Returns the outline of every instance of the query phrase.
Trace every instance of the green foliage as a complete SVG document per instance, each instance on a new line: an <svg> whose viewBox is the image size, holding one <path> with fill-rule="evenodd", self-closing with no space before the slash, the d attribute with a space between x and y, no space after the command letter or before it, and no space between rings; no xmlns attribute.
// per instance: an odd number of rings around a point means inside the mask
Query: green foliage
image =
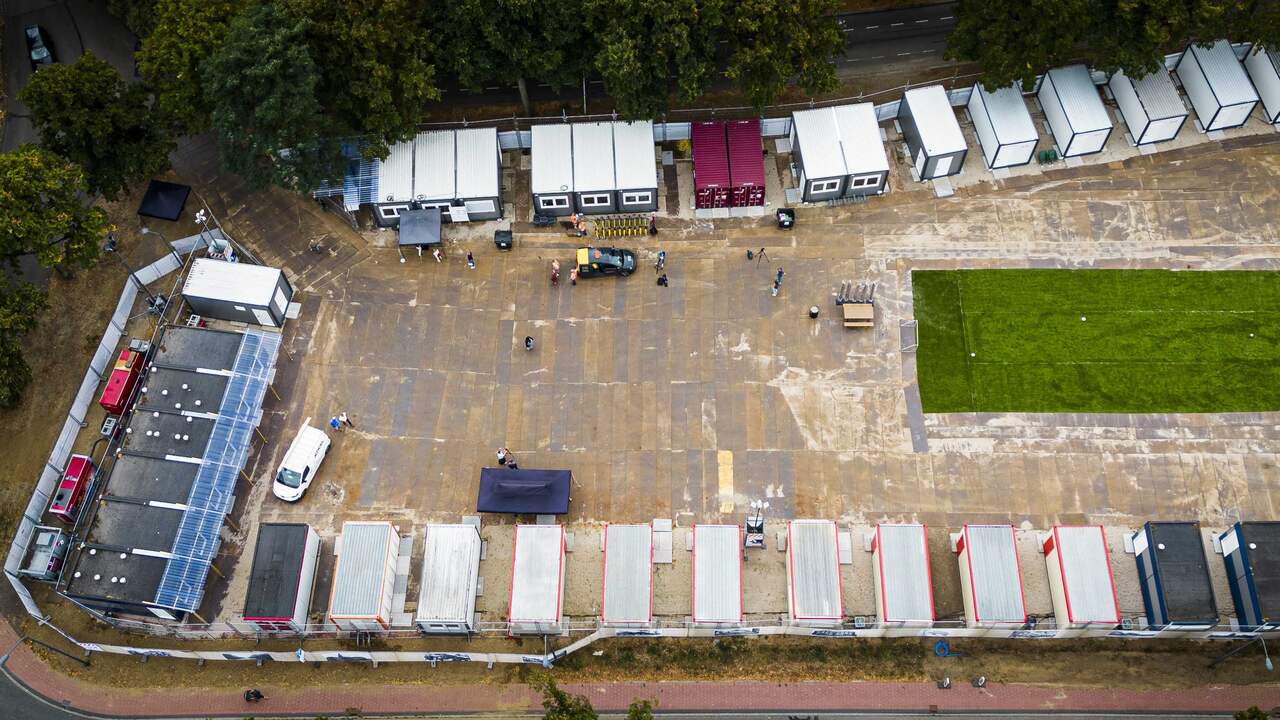
<svg viewBox="0 0 1280 720"><path fill-rule="evenodd" d="M1260 709L1256 706L1252 706L1245 710L1234 713L1233 720L1267 720L1271 717L1270 714Z"/></svg>
<svg viewBox="0 0 1280 720"><path fill-rule="evenodd" d="M0 281L0 407L12 407L20 400L22 392L31 380L31 371L22 354L21 337L36 326L38 314L46 307L44 291L28 283L14 284Z"/></svg>
<svg viewBox="0 0 1280 720"><path fill-rule="evenodd" d="M534 78L553 87L576 85L582 77L593 50L580 3L576 0L458 0L447 4L446 10L450 32L441 33L442 57L449 58L449 68L464 87L479 90L488 83L513 84L518 78Z"/></svg>
<svg viewBox="0 0 1280 720"><path fill-rule="evenodd" d="M647 700L638 700L632 702L629 706L626 718L629 720L654 720L653 707L652 703Z"/></svg>
<svg viewBox="0 0 1280 720"><path fill-rule="evenodd" d="M33 254L43 266L69 269L88 267L96 260L106 228L106 215L100 208L85 207L80 195L88 190L83 170L78 166L36 146L26 145L12 152L0 154L0 257L15 267L20 256Z"/></svg>
<svg viewBox="0 0 1280 720"><path fill-rule="evenodd" d="M558 688L552 676L546 672L540 672L531 681L531 687L543 695L542 705L545 711L544 720L596 720L597 715L588 699L582 696L571 695Z"/></svg>
<svg viewBox="0 0 1280 720"><path fill-rule="evenodd" d="M983 67L982 82L989 91L1018 81L1029 89L1038 73L1072 58L1083 35L1080 29L1094 6L1088 0L959 0L956 10L956 25L948 37L946 55L949 59L975 61Z"/></svg>
<svg viewBox="0 0 1280 720"><path fill-rule="evenodd" d="M733 48L727 72L757 110L774 103L783 89L793 82L812 95L830 92L839 85L833 60L844 51L844 35L830 16L837 10L835 0L795 0L791 2L772 0L741 0L735 4L734 15L729 29L730 43Z"/></svg>
<svg viewBox="0 0 1280 720"><path fill-rule="evenodd" d="M158 0L107 0L107 8L110 13L123 21L128 28L138 37L143 38L150 34L154 25L155 10Z"/></svg>
<svg viewBox="0 0 1280 720"><path fill-rule="evenodd" d="M203 89L200 74L201 67L224 42L231 18L243 3L239 0L160 0L156 3L154 21L155 30L144 41L137 58L140 73L155 94L155 109L178 134L194 134L208 129L210 106Z"/></svg>
<svg viewBox="0 0 1280 720"><path fill-rule="evenodd" d="M148 113L148 93L142 86L125 82L109 64L86 51L74 64L55 64L36 73L20 93L20 99L30 107L33 121L44 147L84 168L89 191L114 199L131 185L167 168L174 143Z"/></svg>
<svg viewBox="0 0 1280 720"><path fill-rule="evenodd" d="M203 66L203 78L206 95L212 100L211 124L217 136L225 167L243 176L252 187L261 188L270 184L303 192L341 175L343 161L334 128L324 114L316 93L320 84L319 71L304 42L310 23L290 16L272 2L247 7L232 19L225 43Z"/></svg>

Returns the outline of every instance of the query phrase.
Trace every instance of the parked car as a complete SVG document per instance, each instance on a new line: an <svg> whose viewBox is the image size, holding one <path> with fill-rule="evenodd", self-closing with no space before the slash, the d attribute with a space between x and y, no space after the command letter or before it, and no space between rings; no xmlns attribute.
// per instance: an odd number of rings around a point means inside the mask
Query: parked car
<svg viewBox="0 0 1280 720"><path fill-rule="evenodd" d="M50 65L56 62L52 45L44 31L39 25L32 24L25 27L25 38L33 71L38 70L41 66Z"/></svg>
<svg viewBox="0 0 1280 720"><path fill-rule="evenodd" d="M301 498L313 480L330 446L330 439L324 430L311 426L309 416L304 422L289 447L277 471L273 485L273 493L277 498L289 502L296 502Z"/></svg>
<svg viewBox="0 0 1280 720"><path fill-rule="evenodd" d="M577 250L576 259L579 277L584 278L605 275L613 275L628 276L636 270L636 258L633 252L629 250L609 247L582 247Z"/></svg>

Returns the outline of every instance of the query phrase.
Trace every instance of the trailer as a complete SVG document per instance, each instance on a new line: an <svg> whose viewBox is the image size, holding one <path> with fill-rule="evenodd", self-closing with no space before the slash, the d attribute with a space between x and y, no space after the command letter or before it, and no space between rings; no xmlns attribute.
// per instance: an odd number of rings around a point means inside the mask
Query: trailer
<svg viewBox="0 0 1280 720"><path fill-rule="evenodd" d="M374 521L350 521L343 524L341 535L335 547L336 563L329 607L329 620L344 631L376 631L390 628L397 562L399 557L400 540L394 526L390 522Z"/></svg>
<svg viewBox="0 0 1280 720"><path fill-rule="evenodd" d="M647 524L607 524L604 532L601 624L612 627L645 627L652 624L652 572L654 545L652 527Z"/></svg>
<svg viewBox="0 0 1280 720"><path fill-rule="evenodd" d="M692 621L698 625L720 626L741 624L742 619L742 564L743 540L740 525L708 525L696 524L693 529L692 566Z"/></svg>
<svg viewBox="0 0 1280 720"><path fill-rule="evenodd" d="M262 632L301 632L306 630L321 545L320 537L309 525L297 523L263 523L258 529L242 620Z"/></svg>
<svg viewBox="0 0 1280 720"><path fill-rule="evenodd" d="M420 581L420 589L414 624L423 634L468 634L476 631L475 616L476 599L479 586L479 568L483 544L477 526L469 524L429 524L424 530L424 551Z"/></svg>
<svg viewBox="0 0 1280 720"><path fill-rule="evenodd" d="M1236 610L1237 623L1240 629L1280 629L1280 522L1272 521L1262 522L1254 521L1237 523L1219 537L1229 585Z"/></svg>
<svg viewBox="0 0 1280 720"><path fill-rule="evenodd" d="M1220 620L1211 584L1199 523L1193 522L1147 522L1132 538L1148 626L1152 629L1207 630L1216 626Z"/></svg>
<svg viewBox="0 0 1280 720"><path fill-rule="evenodd" d="M374 220L380 227L397 227L400 212L409 210L414 199L414 167L415 143L411 140L390 145L387 158L376 161L376 185L378 189L378 196L374 204Z"/></svg>
<svg viewBox="0 0 1280 720"><path fill-rule="evenodd" d="M873 556L872 569L877 611L882 625L931 625L935 618L931 582L931 570L927 541L927 528L921 524L897 524L881 523L876 526L871 545Z"/></svg>
<svg viewBox="0 0 1280 720"><path fill-rule="evenodd" d="M294 291L283 271L278 268L199 257L193 262L182 289L183 299L194 312L205 317L237 322L251 323L269 327L282 327Z"/></svg>
<svg viewBox="0 0 1280 720"><path fill-rule="evenodd" d="M961 586L967 627L1022 627L1028 622L1015 534L1012 525L981 525L965 524L955 543L959 564Z"/></svg>
<svg viewBox="0 0 1280 720"><path fill-rule="evenodd" d="M127 404L137 384L143 369L145 355L138 351L126 348L121 350L109 375L107 382L99 399L99 404L108 414L120 416L125 413Z"/></svg>
<svg viewBox="0 0 1280 720"><path fill-rule="evenodd" d="M501 151L496 128L472 128L453 131L455 135L456 166L456 190L448 219L455 222L466 221L483 221L499 219L503 216L503 208L501 182Z"/></svg>
<svg viewBox="0 0 1280 720"><path fill-rule="evenodd" d="M907 90L899 104L898 123L909 152L916 175L922 181L958 174L961 170L967 153L967 145L946 91L940 84Z"/></svg>
<svg viewBox="0 0 1280 720"><path fill-rule="evenodd" d="M616 193L616 206L619 212L652 212L658 209L658 188L654 146L653 121L612 122Z"/></svg>
<svg viewBox="0 0 1280 720"><path fill-rule="evenodd" d="M765 177L763 157L763 142L761 134L761 124L758 118L726 122L727 149L730 171L730 207L748 207L763 206L765 202Z"/></svg>
<svg viewBox="0 0 1280 720"><path fill-rule="evenodd" d="M1198 123L1205 132L1228 129L1243 125L1259 101L1259 96L1249 79L1229 42L1219 39L1210 46L1188 45L1176 63L1175 72L1195 111Z"/></svg>
<svg viewBox="0 0 1280 720"><path fill-rule="evenodd" d="M1182 128L1189 114L1167 70L1162 66L1154 72L1135 80L1129 77L1121 70L1111 76L1108 86L1117 103L1134 145L1141 145L1172 140Z"/></svg>
<svg viewBox="0 0 1280 720"><path fill-rule="evenodd" d="M1039 136L1018 83L989 92L979 82L972 87L967 108L988 169L1005 168L1024 165L1031 161L1039 140Z"/></svg>
<svg viewBox="0 0 1280 720"><path fill-rule="evenodd" d="M515 529L508 618L509 622L509 635L537 635L558 634L565 630L561 613L563 605L566 549L564 527L559 525L517 525Z"/></svg>
<svg viewBox="0 0 1280 720"><path fill-rule="evenodd" d="M841 197L853 197L885 193L888 184L889 166L873 102L793 112L790 138L792 155L797 167L802 202L812 202Z"/></svg>
<svg viewBox="0 0 1280 720"><path fill-rule="evenodd" d="M590 214L605 214L617 211L616 193L618 189L616 182L612 122L596 122L592 123L576 123L571 125L573 152L573 178L575 203L579 213Z"/></svg>
<svg viewBox="0 0 1280 720"><path fill-rule="evenodd" d="M691 141L694 169L695 209L712 209L729 207L732 184L730 174L725 128L723 123L718 121L691 123Z"/></svg>
<svg viewBox="0 0 1280 720"><path fill-rule="evenodd" d="M1254 47L1247 55L1244 62L1248 75L1261 99L1264 119L1267 123L1274 125L1280 124L1280 55L1275 48Z"/></svg>
<svg viewBox="0 0 1280 720"><path fill-rule="evenodd" d="M81 454L73 454L70 458L49 506L49 513L64 523L74 525L78 517L80 508L84 498L94 479L97 469L94 463L88 456Z"/></svg>
<svg viewBox="0 0 1280 720"><path fill-rule="evenodd" d="M1105 532L1100 525L1086 526L1055 526L1047 536L1042 547L1046 560L1052 601L1059 630L1079 629L1094 626L1113 627L1121 622Z"/></svg>
<svg viewBox="0 0 1280 720"><path fill-rule="evenodd" d="M559 216L565 216L574 212L574 149L571 125L566 124L533 125L531 132L531 189L537 213Z"/></svg>
<svg viewBox="0 0 1280 720"><path fill-rule="evenodd" d="M1064 158L1086 155L1102 151L1113 129L1113 125L1087 67L1081 64L1051 69L1043 76L1036 96L1047 119L1060 156Z"/></svg>
<svg viewBox="0 0 1280 720"><path fill-rule="evenodd" d="M794 520L788 523L787 539L788 599L791 623L808 626L836 626L843 621L843 590L840 574L837 525L830 520Z"/></svg>

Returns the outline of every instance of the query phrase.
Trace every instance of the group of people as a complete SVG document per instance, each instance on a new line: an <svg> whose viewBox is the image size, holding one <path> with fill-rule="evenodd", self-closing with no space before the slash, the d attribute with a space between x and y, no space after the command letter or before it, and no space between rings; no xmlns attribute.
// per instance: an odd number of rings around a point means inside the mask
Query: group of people
<svg viewBox="0 0 1280 720"><path fill-rule="evenodd" d="M329 424L332 429L340 432L344 430L344 427L349 427L354 429L354 425L345 411L344 411L330 418Z"/></svg>
<svg viewBox="0 0 1280 720"><path fill-rule="evenodd" d="M519 469L517 461L506 447L499 447L496 453L499 466L514 470Z"/></svg>

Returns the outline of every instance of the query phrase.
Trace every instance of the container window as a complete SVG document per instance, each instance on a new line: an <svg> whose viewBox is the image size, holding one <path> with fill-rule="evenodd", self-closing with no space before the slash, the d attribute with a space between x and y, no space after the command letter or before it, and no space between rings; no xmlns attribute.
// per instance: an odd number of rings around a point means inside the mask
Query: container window
<svg viewBox="0 0 1280 720"><path fill-rule="evenodd" d="M824 181L814 181L810 187L810 191L814 193L829 192L838 190L840 184L840 180L826 180Z"/></svg>
<svg viewBox="0 0 1280 720"><path fill-rule="evenodd" d="M878 185L880 180L880 175L878 174L873 175L857 176L850 179L850 188L859 188L872 187Z"/></svg>
<svg viewBox="0 0 1280 720"><path fill-rule="evenodd" d="M623 193L623 204L631 205L636 204L646 204L652 202L652 193L648 192L641 193Z"/></svg>
<svg viewBox="0 0 1280 720"><path fill-rule="evenodd" d="M599 206L607 206L611 197L607 194L594 194L592 195L585 195L581 196L581 202L584 207Z"/></svg>
<svg viewBox="0 0 1280 720"><path fill-rule="evenodd" d="M569 201L567 197L559 196L553 197L540 197L539 200L540 207L544 209L567 208L569 204Z"/></svg>

